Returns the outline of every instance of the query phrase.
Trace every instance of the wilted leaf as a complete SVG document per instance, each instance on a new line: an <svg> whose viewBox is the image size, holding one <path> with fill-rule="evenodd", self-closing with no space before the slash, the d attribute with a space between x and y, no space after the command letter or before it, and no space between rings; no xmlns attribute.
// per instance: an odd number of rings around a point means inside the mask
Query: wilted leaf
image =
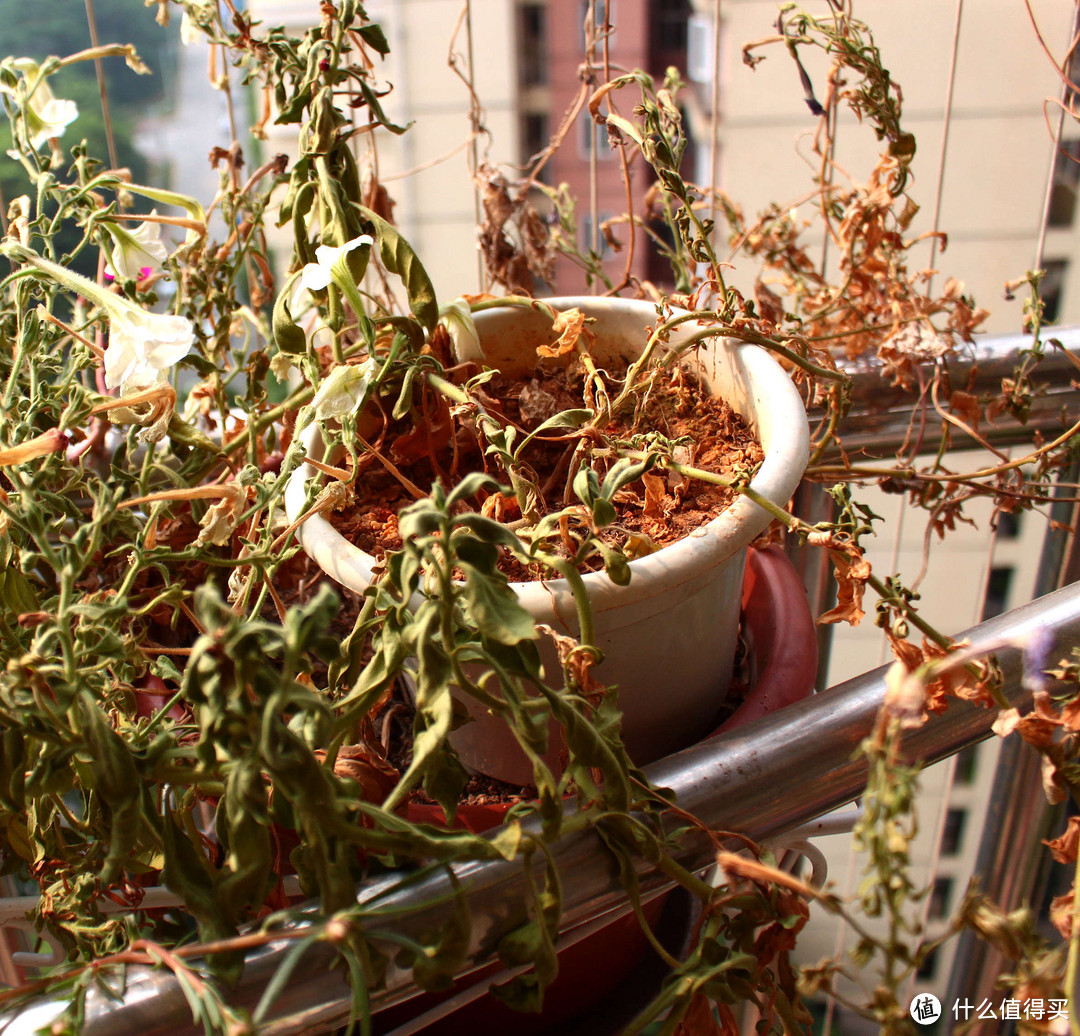
<svg viewBox="0 0 1080 1036"><path fill-rule="evenodd" d="M1044 844L1050 849L1054 859L1058 862L1063 864L1074 863L1077 859L1080 842L1080 816L1074 815L1068 818L1066 830L1060 837L1050 840L1044 840Z"/></svg>
<svg viewBox="0 0 1080 1036"><path fill-rule="evenodd" d="M577 348L579 340L585 336L584 350L588 350L595 336L586 326L586 316L577 307L558 312L551 328L559 337L552 345L539 345L536 351L539 356L551 358L564 355Z"/></svg>
<svg viewBox="0 0 1080 1036"><path fill-rule="evenodd" d="M463 601L469 619L483 636L504 644L512 645L524 640L535 639L538 635L532 616L520 604L517 597L505 582L493 580L483 572L468 563L460 562L459 566L464 574Z"/></svg>

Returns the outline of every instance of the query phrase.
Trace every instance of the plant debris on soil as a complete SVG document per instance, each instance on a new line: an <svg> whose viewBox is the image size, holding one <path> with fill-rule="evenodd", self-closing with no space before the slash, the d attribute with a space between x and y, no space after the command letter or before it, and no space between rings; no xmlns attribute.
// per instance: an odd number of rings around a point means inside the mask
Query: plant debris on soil
<svg viewBox="0 0 1080 1036"><path fill-rule="evenodd" d="M673 459L681 465L703 469L728 479L754 471L765 455L747 424L723 399L711 396L687 369L678 367L656 374L631 407L598 432L555 429L530 441L523 458L541 491L545 515L578 503L569 488L574 464L581 456L580 443L586 438L601 481L614 453L605 443L624 443L644 432L667 439ZM387 418L376 441L393 463L385 466L370 454L360 454L352 501L331 516L332 523L351 543L378 558L403 546L396 517L415 497L396 472L421 489L439 481L448 489L467 473L483 469L505 484L510 480L495 465L471 420L456 418L443 398L426 394L422 411L395 422ZM617 520L600 533L605 543L632 558L672 543L721 514L735 499L738 491L656 468L614 495ZM582 368L539 364L527 377L512 378L497 374L475 392L487 413L519 429L518 442L530 431L561 411L583 408L586 385ZM513 523L522 517L515 496L494 494L477 498L480 512ZM537 566L526 567L507 555L499 565L510 579L529 580L548 575ZM602 567L596 556L583 569ZM617 386L619 375L606 379ZM585 507L578 521L586 523ZM561 553L571 555L568 543Z"/></svg>

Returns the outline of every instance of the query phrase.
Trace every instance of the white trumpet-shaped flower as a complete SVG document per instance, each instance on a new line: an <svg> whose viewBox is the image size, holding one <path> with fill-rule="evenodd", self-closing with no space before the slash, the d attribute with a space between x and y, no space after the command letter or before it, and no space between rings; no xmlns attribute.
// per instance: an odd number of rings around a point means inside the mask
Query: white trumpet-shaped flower
<svg viewBox="0 0 1080 1036"><path fill-rule="evenodd" d="M471 361L482 364L485 356L468 301L460 296L439 309L439 324L445 327L450 337L455 360L459 362Z"/></svg>
<svg viewBox="0 0 1080 1036"><path fill-rule="evenodd" d="M74 101L55 97L45 78L41 76L38 64L29 58L21 58L14 62L15 67L23 74L28 96L24 116L31 147L37 150L52 138L60 136L68 125L78 117L78 108ZM0 83L0 91L14 97L17 90Z"/></svg>
<svg viewBox="0 0 1080 1036"><path fill-rule="evenodd" d="M64 286L97 305L107 314L109 322L109 342L104 355L105 382L108 387L119 387L122 395L129 395L165 382L168 368L174 365L190 350L195 338L193 323L185 317L149 312L127 299L111 292L85 277L40 256L28 249L7 243L5 251L10 255L33 266Z"/></svg>
<svg viewBox="0 0 1080 1036"><path fill-rule="evenodd" d="M312 291L325 289L333 278L333 266L348 253L361 246L373 244L373 238L365 233L338 247L322 245L315 249L316 262L304 265L299 283L302 288Z"/></svg>
<svg viewBox="0 0 1080 1036"><path fill-rule="evenodd" d="M374 360L370 358L360 363L338 366L322 381L311 402L317 420L340 419L356 411L367 395L377 370Z"/></svg>
<svg viewBox="0 0 1080 1036"><path fill-rule="evenodd" d="M213 11L217 6L217 0L213 0L212 6L205 0L199 0L183 11L180 26L180 40L184 47L204 40L202 26L206 24L211 20Z"/></svg>
<svg viewBox="0 0 1080 1036"><path fill-rule="evenodd" d="M182 15L180 27L180 41L185 46L198 42L202 39L202 34L197 23L191 17L189 13L185 10Z"/></svg>
<svg viewBox="0 0 1080 1036"><path fill-rule="evenodd" d="M145 275L144 271L161 270L162 262L168 255L168 251L161 237L161 224L151 221L144 221L131 230L117 224L108 224L107 229L113 240L112 252L106 263L106 273L120 280L136 280ZM157 216L156 209L151 212L151 216Z"/></svg>
<svg viewBox="0 0 1080 1036"><path fill-rule="evenodd" d="M110 311L110 326L109 343L104 356L105 382L108 387L119 387L123 396L164 383L167 371L188 353L194 341L194 330L191 321L181 316L151 313L132 305Z"/></svg>

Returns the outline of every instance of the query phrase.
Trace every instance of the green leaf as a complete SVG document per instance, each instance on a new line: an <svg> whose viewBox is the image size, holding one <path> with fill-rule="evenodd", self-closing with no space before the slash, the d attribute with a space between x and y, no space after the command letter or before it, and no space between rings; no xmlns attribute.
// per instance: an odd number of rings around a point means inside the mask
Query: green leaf
<svg viewBox="0 0 1080 1036"><path fill-rule="evenodd" d="M515 457L519 456L524 448L533 438L550 429L563 428L579 428L586 424L596 416L595 411L588 409L568 409L552 416L544 421L529 433L518 446L515 452Z"/></svg>
<svg viewBox="0 0 1080 1036"><path fill-rule="evenodd" d="M615 508L608 498L601 496L593 500L592 505L592 511L593 521L597 528L603 528L615 522L617 518L617 513Z"/></svg>
<svg viewBox="0 0 1080 1036"><path fill-rule="evenodd" d="M371 210L363 206L357 206L362 218L372 225L374 236L378 244L380 257L386 269L400 277L408 295L410 308L422 325L429 333L433 331L438 320L438 306L433 285L427 272L414 250L398 230Z"/></svg>
<svg viewBox="0 0 1080 1036"><path fill-rule="evenodd" d="M469 536L459 536L454 541L454 554L459 563L469 564L480 572L494 578L499 578L496 574L499 557L499 551L495 545L487 541Z"/></svg>
<svg viewBox="0 0 1080 1036"><path fill-rule="evenodd" d="M651 453L643 460L638 461L627 458L620 458L611 468L605 477L601 490L601 495L608 500L612 500L616 492L625 486L641 478L642 475L656 465L657 455Z"/></svg>
<svg viewBox="0 0 1080 1036"><path fill-rule="evenodd" d="M446 510L451 510L458 502L470 499L475 496L482 490L490 490L494 492L500 492L503 488L495 478L483 472L470 472L453 489L447 497L446 502Z"/></svg>
<svg viewBox="0 0 1080 1036"><path fill-rule="evenodd" d="M202 377L207 377L219 371L218 366L210 360L197 353L190 353L177 361L178 365L195 370Z"/></svg>
<svg viewBox="0 0 1080 1036"><path fill-rule="evenodd" d="M89 766L93 781L93 789L111 821L108 850L101 876L103 882L112 882L138 838L143 785L129 746L110 728L97 704L88 692L81 695L82 732L90 755Z"/></svg>
<svg viewBox="0 0 1080 1036"><path fill-rule="evenodd" d="M470 779L470 775L450 750L438 750L430 754L425 765L423 786L426 794L436 801L442 808L448 824L452 824L456 815L456 810L463 791Z"/></svg>
<svg viewBox="0 0 1080 1036"><path fill-rule="evenodd" d="M523 544L514 532L498 521L473 512L467 512L454 517L453 522L454 527L467 529L471 535L483 541L502 546L519 553L523 551Z"/></svg>
<svg viewBox="0 0 1080 1036"><path fill-rule="evenodd" d="M587 506L591 507L594 500L600 496L600 485L597 473L590 466L582 465L576 474L572 485L573 493Z"/></svg>
<svg viewBox="0 0 1080 1036"><path fill-rule="evenodd" d="M307 346L307 339L302 329L293 321L287 302L294 283L299 276L299 272L291 277L276 299L272 316L272 329L274 340L281 351L292 354L305 353Z"/></svg>
<svg viewBox="0 0 1080 1036"><path fill-rule="evenodd" d="M355 30L362 39L378 53L384 56L388 54L390 49L388 42L380 25L376 23L370 23Z"/></svg>
<svg viewBox="0 0 1080 1036"><path fill-rule="evenodd" d="M538 637L533 618L520 604L517 597L504 579L493 577L465 562L460 562L459 566L465 576L462 596L467 615L476 628L483 636L503 644L513 645L523 640L532 640Z"/></svg>
<svg viewBox="0 0 1080 1036"><path fill-rule="evenodd" d="M604 561L605 572L612 581L619 586L628 586L631 580L631 570L627 558L620 552L604 544L597 544Z"/></svg>
<svg viewBox="0 0 1080 1036"><path fill-rule="evenodd" d="M403 540L407 542L440 531L443 524L443 516L434 506L430 499L425 498L417 501L400 512L399 517L399 530Z"/></svg>

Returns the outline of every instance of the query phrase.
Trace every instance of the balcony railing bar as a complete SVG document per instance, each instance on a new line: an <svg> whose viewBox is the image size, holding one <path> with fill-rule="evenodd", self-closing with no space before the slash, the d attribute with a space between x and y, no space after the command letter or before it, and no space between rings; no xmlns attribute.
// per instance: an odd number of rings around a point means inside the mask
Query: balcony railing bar
<svg viewBox="0 0 1080 1036"><path fill-rule="evenodd" d="M651 781L676 791L680 804L713 830L739 831L758 841L780 834L855 798L865 785L866 767L855 751L872 729L886 693L883 667L730 733L709 740L646 768ZM468 957L475 967L490 959L500 937L526 920L529 895L521 863L496 862L470 864L439 871L395 889L403 875L390 875L359 887L359 902L409 910L393 922L396 933L415 936L438 929L448 921L454 889L466 890L474 923ZM1054 657L1080 642L1080 585L1072 585L965 632L973 645L997 651L1007 699L1021 709L1031 704L1023 679L1022 641L1036 632L1051 631ZM150 1036L195 1036L197 1031L180 985L170 973L137 967L129 969L125 991L120 1001L91 990L87 1006L85 1034L95 1036L122 1032ZM340 969L328 968L333 951L322 945L300 961L266 1031L275 1035L316 1032L344 1021L350 998ZM612 858L595 831L584 831L565 837L553 847L555 863L566 877L564 925L571 930L618 906L622 889ZM911 760L934 762L988 736L996 713L960 701L905 737L905 753ZM253 1006L291 944L281 940L252 952L232 999L237 1005ZM385 987L371 994L376 1008L405 1000L417 993L410 972L389 966ZM703 868L712 862L712 845L703 837L684 840L677 856L686 867ZM666 880L642 862L641 883L647 892L660 890Z"/></svg>

